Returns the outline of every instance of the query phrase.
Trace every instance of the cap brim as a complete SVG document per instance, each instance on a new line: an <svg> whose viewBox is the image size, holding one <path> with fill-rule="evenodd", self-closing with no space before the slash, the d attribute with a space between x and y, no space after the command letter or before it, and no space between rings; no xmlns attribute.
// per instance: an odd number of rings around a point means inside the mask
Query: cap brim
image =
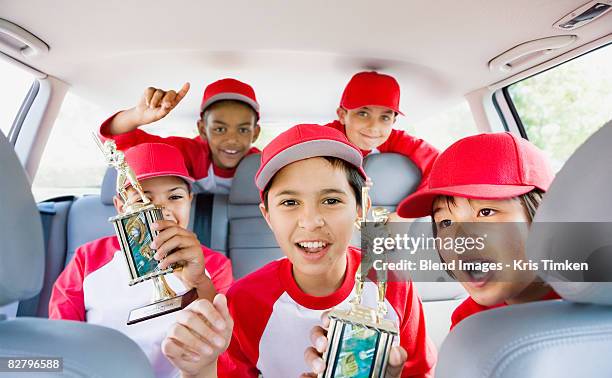
<svg viewBox="0 0 612 378"><path fill-rule="evenodd" d="M386 108L391 110L399 114L400 115L405 116L403 112L401 112L399 108L396 108L390 107L386 105L377 104L373 104L355 105L352 104L348 105L340 105L347 110L352 110L364 107L373 106L378 106Z"/></svg>
<svg viewBox="0 0 612 378"><path fill-rule="evenodd" d="M231 100L243 102L250 106L259 114L259 104L251 99L250 97L246 96L236 93L230 92L225 93L220 93L216 95L211 97L205 102L201 106L201 112L214 103L220 101L227 100Z"/></svg>
<svg viewBox="0 0 612 378"><path fill-rule="evenodd" d="M431 189L424 189L412 194L400 202L397 209L398 216L405 218L417 218L431 215L434 200L439 196L455 196L473 199L488 199L492 200L512 198L529 192L536 188L534 186L524 185L503 185L481 184L473 184Z"/></svg>
<svg viewBox="0 0 612 378"><path fill-rule="evenodd" d="M170 171L167 171L163 172L158 172L145 174L138 176L137 175L137 180L140 181L156 177L169 176L173 176L178 177L184 180L190 185L192 185L195 181L192 177L183 175L183 174L178 173ZM127 187L131 185L131 183L127 179L125 187Z"/></svg>
<svg viewBox="0 0 612 378"><path fill-rule="evenodd" d="M260 191L264 190L265 186L280 169L294 162L310 158L328 156L335 157L346 161L359 169L359 173L366 179L366 174L362 167L363 158L361 154L357 149L339 141L328 139L319 139L315 140L307 141L292 146L282 151L268 161L256 178L256 185Z"/></svg>

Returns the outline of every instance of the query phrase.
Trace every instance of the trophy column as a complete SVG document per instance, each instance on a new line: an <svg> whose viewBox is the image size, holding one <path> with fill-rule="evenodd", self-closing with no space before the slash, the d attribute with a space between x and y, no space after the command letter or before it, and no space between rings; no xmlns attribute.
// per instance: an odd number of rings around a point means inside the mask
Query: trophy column
<svg viewBox="0 0 612 378"><path fill-rule="evenodd" d="M362 304L362 300L364 284L368 271L362 272L362 266L370 267L369 263L363 261L367 256L362 255L362 263L356 272L355 283L355 297L350 300L351 307L347 310L334 309L329 313L330 323L328 331L329 346L323 357L327 367L324 372L319 374L319 378L351 377L384 377L390 350L398 333L397 325L393 322L384 318L387 311L385 302L386 284L386 276L377 277L377 308L371 308ZM372 182L368 181L362 189L361 202L362 215L356 223L357 228L363 233L367 219L367 210L369 202L369 190ZM384 226L388 218L388 210L380 208L372 210L373 217L372 224Z"/></svg>

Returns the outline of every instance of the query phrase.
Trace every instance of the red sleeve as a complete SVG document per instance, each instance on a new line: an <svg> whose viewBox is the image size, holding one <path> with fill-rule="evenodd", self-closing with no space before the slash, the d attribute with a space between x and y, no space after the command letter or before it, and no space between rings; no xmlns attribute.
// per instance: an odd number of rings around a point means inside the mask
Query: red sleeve
<svg viewBox="0 0 612 378"><path fill-rule="evenodd" d="M83 281L90 274L111 261L116 251L120 249L118 239L114 236L107 236L85 244L77 248L72 259L61 274L60 274L53 287L49 304L49 318L69 320L86 321L86 311L84 301Z"/></svg>
<svg viewBox="0 0 612 378"><path fill-rule="evenodd" d="M218 293L226 294L228 290L234 282L232 267L231 262L228 258L223 255L204 246L202 248L206 261L206 270L209 274L213 284Z"/></svg>
<svg viewBox="0 0 612 378"><path fill-rule="evenodd" d="M494 308L505 306L505 304L503 303L496 305L490 307L481 305L474 301L471 297L467 297L453 312L451 316L451 330L459 323L464 319L470 316L479 312Z"/></svg>
<svg viewBox="0 0 612 378"><path fill-rule="evenodd" d="M241 351L234 334L233 333L228 349L223 354L219 356L218 363L218 376L224 378L255 378L259 377L259 372L256 366L247 359Z"/></svg>
<svg viewBox="0 0 612 378"><path fill-rule="evenodd" d="M99 131L99 134L103 140L111 139L115 141L119 150L124 150L142 143L160 143L164 142L164 138L155 135L149 134L138 128L130 132L114 135L110 133L110 125L115 116L120 112L114 114L101 124Z"/></svg>
<svg viewBox="0 0 612 378"><path fill-rule="evenodd" d="M228 349L219 357L218 364L218 377L236 378L249 377L255 378L259 376L259 371L256 365L258 357L258 349L261 336L271 313L271 307L268 312L247 299L248 294L242 293L242 287L241 282L237 286L233 287L228 293L228 305L230 313L234 322L234 327L230 343Z"/></svg>
<svg viewBox="0 0 612 378"><path fill-rule="evenodd" d="M73 258L60 275L53 286L49 304L49 319L55 319L85 321L85 312L83 286L84 275L84 260L86 245L77 248Z"/></svg>
<svg viewBox="0 0 612 378"><path fill-rule="evenodd" d="M401 375L402 378L411 377L433 377L433 367L436 363L437 353L435 346L427 336L426 331L425 317L420 299L414 290L414 287L411 282L405 283L397 282L399 283L389 283L389 285L396 284L406 284L406 297L404 314L400 326L400 345L406 350L408 357Z"/></svg>
<svg viewBox="0 0 612 378"><path fill-rule="evenodd" d="M283 292L278 272L282 259L271 263L238 281L230 289L227 294L229 311L234 321L234 327L230 344L226 352L219 357L218 366L218 376L235 378L250 377L259 377L259 371L256 365L259 357L260 340L273 310L273 305Z"/></svg>
<svg viewBox="0 0 612 378"><path fill-rule="evenodd" d="M457 307L453 312L451 316L451 323L450 330L452 330L461 320L470 315L465 313L466 311L466 302L472 298L468 298Z"/></svg>
<svg viewBox="0 0 612 378"><path fill-rule="evenodd" d="M110 133L110 124L112 120L118 113L116 113L101 124L99 131L99 136L104 140L111 139L115 141L119 150L124 150L142 143L163 143L171 145L180 150L189 173L194 179L198 180L208 175L208 168L211 162L210 156L210 150L206 141L202 141L200 137L192 138L178 137L174 136L168 137L162 137L150 134L138 128L127 133L114 135Z"/></svg>
<svg viewBox="0 0 612 378"><path fill-rule="evenodd" d="M421 171L422 175L421 183L416 190L417 191L426 186L432 166L439 153L437 149L425 141L412 136L402 130L393 129L391 134L385 143L378 147L379 152L392 152L401 154L412 160Z"/></svg>
<svg viewBox="0 0 612 378"><path fill-rule="evenodd" d="M247 154L248 155L254 154L261 153L261 149L260 151L257 147L253 146L249 149L249 150Z"/></svg>

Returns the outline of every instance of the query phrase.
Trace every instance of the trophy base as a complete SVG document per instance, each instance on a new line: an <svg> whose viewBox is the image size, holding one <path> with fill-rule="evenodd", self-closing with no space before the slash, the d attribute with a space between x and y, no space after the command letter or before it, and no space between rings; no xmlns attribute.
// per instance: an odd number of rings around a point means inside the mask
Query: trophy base
<svg viewBox="0 0 612 378"><path fill-rule="evenodd" d="M130 325L161 316L180 310L188 306L192 302L198 298L197 290L194 288L185 293L172 298L162 300L131 310L128 317L127 325Z"/></svg>

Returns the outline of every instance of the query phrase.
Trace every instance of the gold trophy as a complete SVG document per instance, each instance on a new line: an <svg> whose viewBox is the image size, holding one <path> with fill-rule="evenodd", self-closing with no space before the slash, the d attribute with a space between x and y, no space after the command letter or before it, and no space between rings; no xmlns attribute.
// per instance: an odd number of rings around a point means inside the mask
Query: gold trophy
<svg viewBox="0 0 612 378"><path fill-rule="evenodd" d="M362 304L362 297L364 282L368 272L361 272L363 266L369 267L370 263L362 261L355 277L355 290L356 296L350 302L349 310L333 309L329 312L330 324L327 335L329 343L323 358L326 363L326 370L317 377L322 378L351 377L384 377L391 347L398 334L398 329L396 323L384 318L387 312L385 303L386 283L386 274L377 275L377 309L371 308ZM367 221L368 192L372 184L369 179L362 188L361 199L361 216L355 225L363 232L365 222L373 222L375 227L384 226L388 219L389 212L383 208L376 208L372 210L373 220ZM362 259L369 258L362 253Z"/></svg>
<svg viewBox="0 0 612 378"><path fill-rule="evenodd" d="M114 141L108 139L103 145L94 133L94 138L98 146L104 154L107 164L117 170L116 190L123 201L123 209L117 216L109 218L109 222L113 223L118 240L127 264L130 278L128 284L131 286L151 279L154 286L154 293L150 304L131 310L128 317L127 324L129 325L174 312L185 307L198 297L196 289L192 289L181 295L177 295L167 284L164 275L182 269L177 264L163 270L159 269L157 260L153 258L155 251L149 246L158 233L151 227L153 223L164 218L162 208L153 204L145 194L133 171L127 163L123 152L117 149ZM128 204L127 187L128 182L141 196L142 202Z"/></svg>

